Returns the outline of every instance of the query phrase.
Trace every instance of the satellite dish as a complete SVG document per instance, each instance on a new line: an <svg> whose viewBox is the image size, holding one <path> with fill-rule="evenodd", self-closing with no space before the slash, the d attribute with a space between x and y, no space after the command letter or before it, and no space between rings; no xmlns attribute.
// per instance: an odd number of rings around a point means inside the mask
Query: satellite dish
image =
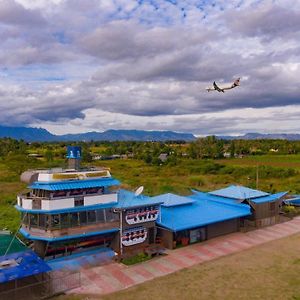
<svg viewBox="0 0 300 300"><path fill-rule="evenodd" d="M137 189L135 192L135 196L138 196L143 192L144 188L145 187L141 186L138 188Z"/></svg>

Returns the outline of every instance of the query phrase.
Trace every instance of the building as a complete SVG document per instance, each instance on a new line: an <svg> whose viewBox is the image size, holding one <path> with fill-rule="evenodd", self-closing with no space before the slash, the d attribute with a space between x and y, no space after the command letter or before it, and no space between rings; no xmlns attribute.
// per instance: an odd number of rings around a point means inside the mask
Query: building
<svg viewBox="0 0 300 300"><path fill-rule="evenodd" d="M282 204L284 198L289 192L282 192L274 194L270 194L265 192L241 186L237 185L231 185L227 187L207 193L214 196L216 196L215 200L223 202L230 202L234 201L240 203L249 204L251 208L251 215L246 218L246 223L257 227L270 225L274 224L279 221Z"/></svg>
<svg viewBox="0 0 300 300"><path fill-rule="evenodd" d="M25 172L21 175L21 179L29 184L29 193L18 195L16 209L20 211L22 225L20 232L24 237L33 242L33 249L42 257L54 257L71 254L93 248L102 247L110 247L119 254L124 255L128 252L134 252L134 248L145 247L155 240L155 222L158 216L159 208L159 202L143 196L128 192L119 190L120 182L112 177L108 169L100 168L80 169L81 150L79 147L68 147L69 169L33 170Z"/></svg>
<svg viewBox="0 0 300 300"><path fill-rule="evenodd" d="M80 168L81 151L80 147L68 147L68 169L34 170L26 171L21 175L21 179L29 184L29 192L18 195L18 203L16 207L21 213L21 232L25 238L32 241L34 250L42 257L53 258L105 247L110 248L116 252L121 258L142 252L150 245L159 242L169 248L173 248L180 244L184 245L202 241L233 232L239 231L241 226L249 225L256 226L264 226L276 223L279 219L283 199L287 193L271 194L245 187L232 185L226 188L206 193L193 190L193 195L186 197L175 195L170 193L152 197L141 195L142 188L135 193L120 189L120 182L111 176L109 169L105 168L94 168L84 169Z"/></svg>
<svg viewBox="0 0 300 300"><path fill-rule="evenodd" d="M245 204L228 203L224 203L201 197L193 195L188 197L179 196L169 193L153 197L155 200L163 202L161 206L161 214L157 221L158 236L165 247L172 249L179 245L185 245L207 240L218 236L238 231L240 227L240 219L251 214L250 206Z"/></svg>

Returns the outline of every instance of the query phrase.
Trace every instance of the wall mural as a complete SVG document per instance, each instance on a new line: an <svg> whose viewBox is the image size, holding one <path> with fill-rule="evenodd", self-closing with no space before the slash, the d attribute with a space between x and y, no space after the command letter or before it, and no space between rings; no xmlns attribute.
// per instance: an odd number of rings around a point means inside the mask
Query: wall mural
<svg viewBox="0 0 300 300"><path fill-rule="evenodd" d="M147 238L147 229L141 226L139 227L138 227L127 229L123 232L122 237L122 244L125 246L131 246L136 244L143 243Z"/></svg>
<svg viewBox="0 0 300 300"><path fill-rule="evenodd" d="M127 211L125 217L126 222L131 225L134 224L143 223L145 222L156 221L158 217L159 210L159 206L150 206L146 207L129 210Z"/></svg>

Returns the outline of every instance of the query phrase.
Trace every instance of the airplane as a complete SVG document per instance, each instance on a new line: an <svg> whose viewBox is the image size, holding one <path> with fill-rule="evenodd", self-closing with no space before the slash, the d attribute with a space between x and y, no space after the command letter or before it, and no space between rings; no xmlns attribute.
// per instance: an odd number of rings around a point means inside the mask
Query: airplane
<svg viewBox="0 0 300 300"><path fill-rule="evenodd" d="M225 90L229 90L234 88L238 86L240 86L240 78L237 78L232 84L228 86L220 87L219 87L214 80L213 85L213 87L206 88L207 92L214 91L223 92L224 94Z"/></svg>

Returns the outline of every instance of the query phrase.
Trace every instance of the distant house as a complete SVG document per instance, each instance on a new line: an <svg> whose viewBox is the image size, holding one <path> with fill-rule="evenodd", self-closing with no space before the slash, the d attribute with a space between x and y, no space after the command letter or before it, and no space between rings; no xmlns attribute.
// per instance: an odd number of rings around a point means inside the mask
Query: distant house
<svg viewBox="0 0 300 300"><path fill-rule="evenodd" d="M31 153L27 155L29 156L27 157L33 158L37 158L38 159L43 158L43 155L36 153Z"/></svg>
<svg viewBox="0 0 300 300"><path fill-rule="evenodd" d="M157 157L163 162L165 162L167 160L168 156L168 154L166 153L162 153Z"/></svg>
<svg viewBox="0 0 300 300"><path fill-rule="evenodd" d="M231 157L231 153L229 152L224 152L223 154L224 158L230 158Z"/></svg>

